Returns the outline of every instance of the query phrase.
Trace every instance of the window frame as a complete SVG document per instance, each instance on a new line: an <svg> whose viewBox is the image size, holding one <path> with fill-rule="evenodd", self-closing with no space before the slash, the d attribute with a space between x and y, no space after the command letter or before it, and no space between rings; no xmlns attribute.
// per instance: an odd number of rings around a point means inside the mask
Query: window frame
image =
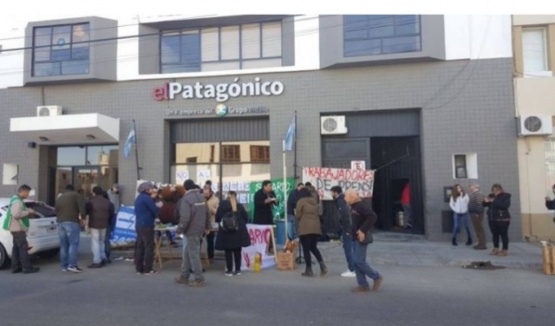
<svg viewBox="0 0 555 326"><path fill-rule="evenodd" d="M250 162L257 163L270 163L270 146L258 145L250 145L249 149L250 155ZM267 152L267 157L266 159L265 153L259 157L260 152L259 151ZM254 156L253 153L258 153Z"/></svg>
<svg viewBox="0 0 555 326"><path fill-rule="evenodd" d="M220 163L224 165L226 164L243 163L242 161L241 163L241 148L240 144L221 144L221 154ZM232 150L234 157L230 158L225 155L230 152L227 152L226 154L226 150Z"/></svg>
<svg viewBox="0 0 555 326"><path fill-rule="evenodd" d="M90 74L91 66L91 23L87 21L83 22L72 23L38 26L34 26L32 30L31 43L32 41L31 54L31 76L41 78L49 77L66 76L85 75ZM69 46L69 59L63 60L52 60L52 50L55 45L53 38L54 36L54 29L60 27L70 27L70 41L65 45ZM67 62L78 62L81 61L87 61L87 73L63 73L62 63ZM59 63L59 74L36 76L36 64L44 64L47 63L52 64ZM47 28L51 29L49 35L50 40L48 45L44 45L36 46L36 36L37 30L45 29ZM87 41L74 42L74 27L80 25L84 25L87 27L88 39ZM73 54L74 44L85 44L88 51L87 59L74 59ZM36 61L36 50L45 48L49 50L49 60Z"/></svg>
<svg viewBox="0 0 555 326"><path fill-rule="evenodd" d="M532 26L528 27L523 27L521 32L522 44L522 69L524 74L531 74L533 75L539 73L550 71L549 62L549 49L548 30L547 26ZM525 52L524 45L524 34L528 31L542 31L543 57L543 63L544 69L540 71L526 71L526 62L524 52Z"/></svg>
<svg viewBox="0 0 555 326"><path fill-rule="evenodd" d="M394 31L392 36L372 37L369 33L371 29L369 25L370 18L367 16L376 16L374 15L362 15L366 17L365 21L366 27L366 37L352 38L348 39L346 36L347 31L346 28L346 21L349 15L343 15L343 57L347 58L367 56L390 55L409 53L417 53L423 51L422 44L422 15L383 15L386 16L393 16L394 21L393 28ZM396 39L403 38L406 37L418 37L418 49L412 51L390 52L384 52L384 39ZM380 40L380 53L351 54L347 55L346 46L348 42L365 41L370 41L373 40ZM397 26L396 19L401 16L413 16L417 18L418 28L417 33L402 35L397 35Z"/></svg>

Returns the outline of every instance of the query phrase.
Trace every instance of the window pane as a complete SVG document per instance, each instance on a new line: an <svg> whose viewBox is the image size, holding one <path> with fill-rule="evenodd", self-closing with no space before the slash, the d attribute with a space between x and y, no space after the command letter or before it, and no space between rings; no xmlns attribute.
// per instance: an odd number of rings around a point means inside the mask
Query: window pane
<svg viewBox="0 0 555 326"><path fill-rule="evenodd" d="M221 156L222 154L221 162L241 162L241 145L222 145L222 151Z"/></svg>
<svg viewBox="0 0 555 326"><path fill-rule="evenodd" d="M282 37L281 22L276 22L274 23L266 23L262 25L262 41L263 39L262 48L262 57L280 57L281 53Z"/></svg>
<svg viewBox="0 0 555 326"><path fill-rule="evenodd" d="M36 63L34 66L34 76L53 76L60 75L61 73L61 67L59 62L50 62L48 63Z"/></svg>
<svg viewBox="0 0 555 326"><path fill-rule="evenodd" d="M102 165L117 164L118 146L88 146L87 149L87 157L90 165ZM115 163L113 160L113 156L117 156L115 158Z"/></svg>
<svg viewBox="0 0 555 326"><path fill-rule="evenodd" d="M50 61L50 47L45 47L41 48L35 48L34 53L34 60L35 62L42 61Z"/></svg>
<svg viewBox="0 0 555 326"><path fill-rule="evenodd" d="M200 67L198 65L186 64L165 64L167 65L162 65L161 69L161 73L167 74L168 73L173 73L192 72L196 72L200 71Z"/></svg>
<svg viewBox="0 0 555 326"><path fill-rule="evenodd" d="M411 37L405 37L389 38L383 39L383 53L398 53L420 51L420 36L413 36Z"/></svg>
<svg viewBox="0 0 555 326"><path fill-rule="evenodd" d="M54 61L59 61L70 60L71 58L71 50L69 45L64 47L54 46L52 47L51 60Z"/></svg>
<svg viewBox="0 0 555 326"><path fill-rule="evenodd" d="M221 53L221 60L234 60L239 59L240 54L239 47L239 26L230 26L228 27L222 27L220 31L220 35L221 39L220 43L221 49L220 47Z"/></svg>
<svg viewBox="0 0 555 326"><path fill-rule="evenodd" d="M52 38L53 50L65 49L69 49L70 48L71 40L71 26L59 26L53 28L53 34Z"/></svg>
<svg viewBox="0 0 555 326"><path fill-rule="evenodd" d="M344 36L345 40L361 38L368 38L367 29L368 31L367 24L367 15L349 15L345 16L344 25L345 34Z"/></svg>
<svg viewBox="0 0 555 326"><path fill-rule="evenodd" d="M545 29L524 29L522 33L524 72L538 72L547 70L547 58L545 38Z"/></svg>
<svg viewBox="0 0 555 326"><path fill-rule="evenodd" d="M61 67L61 73L62 75L83 74L88 74L89 72L89 61L63 61Z"/></svg>
<svg viewBox="0 0 555 326"><path fill-rule="evenodd" d="M281 57L276 59L266 59L250 60L246 60L242 62L242 69L253 69L262 68L281 67L282 65L282 61Z"/></svg>
<svg viewBox="0 0 555 326"><path fill-rule="evenodd" d="M400 35L411 35L420 34L419 20L419 16L415 15L400 15L395 17L395 34L399 36Z"/></svg>
<svg viewBox="0 0 555 326"><path fill-rule="evenodd" d="M176 163L185 163L189 160L194 159L199 163L215 163L219 161L219 143L181 143L176 145Z"/></svg>
<svg viewBox="0 0 555 326"><path fill-rule="evenodd" d="M57 147L57 166L62 166L85 165L86 157L86 147Z"/></svg>
<svg viewBox="0 0 555 326"><path fill-rule="evenodd" d="M211 28L209 29L203 29L201 33L201 46L202 60L203 62L208 61L215 61L219 60L219 41L218 28Z"/></svg>
<svg viewBox="0 0 555 326"><path fill-rule="evenodd" d="M200 37L197 31L193 33L186 33L181 36L181 63L187 66L196 67L200 66Z"/></svg>
<svg viewBox="0 0 555 326"><path fill-rule="evenodd" d="M167 36L163 35L161 39L161 60L162 64L167 63L179 63L180 57L180 35L171 36Z"/></svg>
<svg viewBox="0 0 555 326"><path fill-rule="evenodd" d="M89 40L89 24L81 24L79 25L74 25L72 30L73 34L73 38L72 42L74 43L79 42L88 42Z"/></svg>
<svg viewBox="0 0 555 326"><path fill-rule="evenodd" d="M89 58L89 49L88 45L84 44L79 44L77 45L73 45L71 52L71 57L72 59L83 60L88 60Z"/></svg>
<svg viewBox="0 0 555 326"><path fill-rule="evenodd" d="M255 58L260 58L261 55L260 50L260 24L247 24L242 26L241 42L242 48L242 59Z"/></svg>
<svg viewBox="0 0 555 326"><path fill-rule="evenodd" d="M346 41L345 43L344 56L353 56L368 55L381 54L381 39L372 39L374 40L350 41Z"/></svg>
<svg viewBox="0 0 555 326"><path fill-rule="evenodd" d="M48 27L45 27L41 28L37 28L35 29L34 42L35 47L36 46L49 45L53 44L51 43L52 37L51 39L52 28Z"/></svg>
<svg viewBox="0 0 555 326"><path fill-rule="evenodd" d="M370 15L368 21L369 33L368 38L379 38L391 36L394 36L395 31L394 24L394 16Z"/></svg>

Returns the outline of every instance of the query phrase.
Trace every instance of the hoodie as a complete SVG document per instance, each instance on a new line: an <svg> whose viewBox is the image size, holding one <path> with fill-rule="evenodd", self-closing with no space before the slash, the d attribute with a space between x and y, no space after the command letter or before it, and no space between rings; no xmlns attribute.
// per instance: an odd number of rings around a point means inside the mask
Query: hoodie
<svg viewBox="0 0 555 326"><path fill-rule="evenodd" d="M351 230L352 224L351 212L349 207L345 200L345 195L341 192L334 200L336 205L339 212L339 220L341 228L342 231L348 233L346 234L350 234Z"/></svg>

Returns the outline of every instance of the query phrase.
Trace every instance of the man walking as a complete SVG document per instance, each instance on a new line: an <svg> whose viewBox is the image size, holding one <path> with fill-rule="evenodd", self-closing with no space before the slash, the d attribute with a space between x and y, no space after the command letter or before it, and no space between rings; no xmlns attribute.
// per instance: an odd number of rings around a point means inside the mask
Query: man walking
<svg viewBox="0 0 555 326"><path fill-rule="evenodd" d="M182 197L178 203L178 207L179 223L177 233L182 234L187 238L187 246L183 256L182 273L176 278L176 282L183 284L187 284L192 287L201 287L205 286L205 281L202 272L202 267L200 255L200 247L202 235L210 233L209 212L206 201L201 193L197 190L193 180L188 179L184 183L186 194ZM193 281L189 281L192 268L195 278Z"/></svg>
<svg viewBox="0 0 555 326"><path fill-rule="evenodd" d="M82 269L78 267L77 258L80 239L80 224L84 223L84 219L85 215L83 199L75 190L74 185L66 185L66 192L57 198L55 206L57 216L58 232L60 239L60 255L62 272L69 271L76 273L82 272Z"/></svg>
<svg viewBox="0 0 555 326"><path fill-rule="evenodd" d="M339 212L339 218L341 229L341 240L343 244L344 251L348 266L348 270L341 274L342 277L356 277L354 262L354 239L352 235L352 221L351 216L350 209L345 200L345 197L342 190L341 186L333 186L331 189L332 196Z"/></svg>
<svg viewBox="0 0 555 326"><path fill-rule="evenodd" d="M12 257L12 273L18 273L23 272L24 274L35 273L39 271L40 269L31 265L30 258L28 252L29 248L26 236L29 226L29 216L35 214L34 210L30 209L25 206L24 200L28 198L31 188L27 185L23 185L19 187L17 195L11 198L7 214L3 227L5 230L9 230L12 235L13 240Z"/></svg>
<svg viewBox="0 0 555 326"><path fill-rule="evenodd" d="M107 262L105 247L105 238L108 226L113 213L113 206L110 201L103 196L104 192L100 187L97 186L92 189L93 197L87 202L85 210L88 217L88 225L91 237L91 248L93 256L93 263L87 267L90 268L99 268L105 265Z"/></svg>
<svg viewBox="0 0 555 326"><path fill-rule="evenodd" d="M108 189L107 195L109 200L112 204L114 209L113 208L113 213L112 218L106 230L105 243L105 251L106 259L107 263L111 263L111 244L110 240L114 232L118 213L121 203L120 198L119 185L115 183L109 191Z"/></svg>
<svg viewBox="0 0 555 326"><path fill-rule="evenodd" d="M469 200L468 209L478 241L478 244L473 247L476 250L487 250L485 231L483 226L484 212L484 206L482 205L483 201L484 203L485 195L479 191L479 185L475 183L469 185Z"/></svg>

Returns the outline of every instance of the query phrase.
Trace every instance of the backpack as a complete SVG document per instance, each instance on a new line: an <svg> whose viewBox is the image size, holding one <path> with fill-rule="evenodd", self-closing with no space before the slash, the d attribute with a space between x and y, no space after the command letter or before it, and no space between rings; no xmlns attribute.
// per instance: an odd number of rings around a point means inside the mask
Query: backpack
<svg viewBox="0 0 555 326"><path fill-rule="evenodd" d="M239 221L237 216L237 212L232 211L228 211L230 212L225 213L221 221L221 229L225 232L235 232L239 230Z"/></svg>

